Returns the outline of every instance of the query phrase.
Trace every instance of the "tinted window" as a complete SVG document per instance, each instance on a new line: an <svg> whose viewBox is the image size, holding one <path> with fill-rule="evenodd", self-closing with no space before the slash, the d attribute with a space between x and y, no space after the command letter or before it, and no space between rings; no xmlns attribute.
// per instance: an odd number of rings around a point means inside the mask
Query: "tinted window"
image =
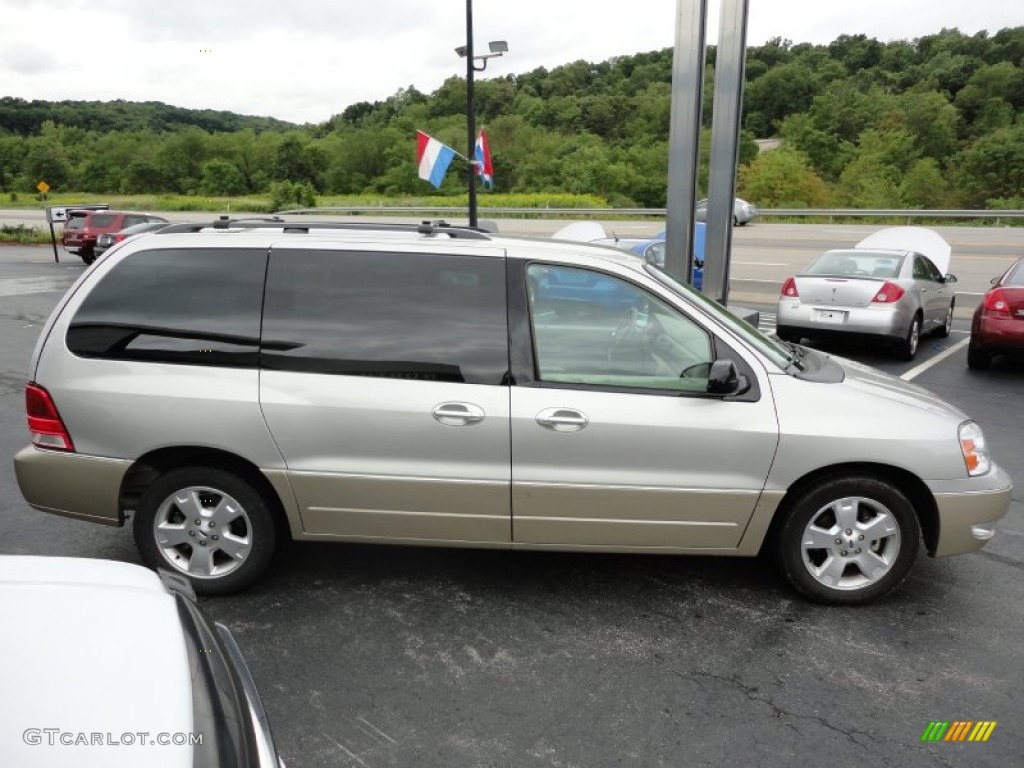
<svg viewBox="0 0 1024 768"><path fill-rule="evenodd" d="M1024 261L1019 261L1008 273L1002 282L1006 285L1024 285Z"/></svg>
<svg viewBox="0 0 1024 768"><path fill-rule="evenodd" d="M197 249L193 250L151 250L134 253L116 265L89 293L70 324L66 340L72 352L84 357L243 367L257 366L261 303L266 261L266 251L233 249Z"/></svg>
<svg viewBox="0 0 1024 768"><path fill-rule="evenodd" d="M110 226L116 219L116 215L112 214L93 214L89 219L88 226L98 228Z"/></svg>
<svg viewBox="0 0 1024 768"><path fill-rule="evenodd" d="M265 309L262 365L267 368L307 372L500 385L508 368L504 262L497 258L445 255L276 250L271 253Z"/></svg>

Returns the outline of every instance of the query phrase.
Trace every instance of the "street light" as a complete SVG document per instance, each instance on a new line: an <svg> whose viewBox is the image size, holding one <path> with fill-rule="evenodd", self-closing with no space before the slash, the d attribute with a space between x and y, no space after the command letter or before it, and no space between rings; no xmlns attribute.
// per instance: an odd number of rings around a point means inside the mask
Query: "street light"
<svg viewBox="0 0 1024 768"><path fill-rule="evenodd" d="M466 0L466 15L467 41L466 45L458 46L455 50L459 56L466 59L467 67L467 143L470 160L468 172L468 202L469 226L476 227L478 223L477 212L476 179L475 146L474 73L485 70L489 59L499 57L508 51L508 43L502 40L488 42L490 53L475 55L473 44L472 0Z"/></svg>

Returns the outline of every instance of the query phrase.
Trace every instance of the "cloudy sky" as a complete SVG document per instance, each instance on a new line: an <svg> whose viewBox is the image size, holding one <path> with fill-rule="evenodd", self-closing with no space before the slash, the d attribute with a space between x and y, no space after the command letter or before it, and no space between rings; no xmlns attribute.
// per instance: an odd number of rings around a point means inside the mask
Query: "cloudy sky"
<svg viewBox="0 0 1024 768"><path fill-rule="evenodd" d="M465 0L0 0L0 96L45 99L160 101L183 107L221 109L300 122L321 122L355 102L381 100L410 85L429 94L448 77L466 72L453 49L465 41ZM627 3L592 0L474 0L474 36L478 53L493 39L508 40L510 54L491 63L483 77L526 72L541 66L550 68L576 60L603 61L613 56L665 48L673 45L676 0L631 0ZM883 41L914 38L955 27L968 34L1024 24L1020 0L922 0L750 0L748 44L757 45L777 36L797 42L827 43L841 34L865 34ZM708 41L717 42L717 0L709 0Z"/></svg>

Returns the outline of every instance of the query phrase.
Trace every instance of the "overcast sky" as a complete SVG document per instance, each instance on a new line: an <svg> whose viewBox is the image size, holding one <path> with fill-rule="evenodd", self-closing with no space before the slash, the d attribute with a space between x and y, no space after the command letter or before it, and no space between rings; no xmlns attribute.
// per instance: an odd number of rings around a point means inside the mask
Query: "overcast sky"
<svg viewBox="0 0 1024 768"><path fill-rule="evenodd" d="M221 109L300 122L322 122L355 102L382 100L409 85L429 94L448 77L466 73L453 48L465 42L465 1L453 0L0 0L0 96L43 99L159 101L182 107ZM475 0L474 39L479 53L489 40L507 39L510 51L504 58L491 61L483 78L558 66L579 59L595 62L673 45L676 0ZM841 34L865 34L883 41L912 39L954 27L968 34L1024 25L1021 0L793 0L750 0L748 45L759 45L776 36L799 42L828 43ZM717 43L717 0L709 0L708 43Z"/></svg>

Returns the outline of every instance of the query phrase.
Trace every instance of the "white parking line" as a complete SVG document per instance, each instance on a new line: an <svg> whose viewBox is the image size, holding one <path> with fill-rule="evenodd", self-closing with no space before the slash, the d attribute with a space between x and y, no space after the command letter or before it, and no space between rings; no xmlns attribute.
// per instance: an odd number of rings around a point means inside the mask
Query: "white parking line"
<svg viewBox="0 0 1024 768"><path fill-rule="evenodd" d="M910 381L925 371L954 354L970 342L970 337L968 336L934 357L902 374L899 378L906 381Z"/></svg>

